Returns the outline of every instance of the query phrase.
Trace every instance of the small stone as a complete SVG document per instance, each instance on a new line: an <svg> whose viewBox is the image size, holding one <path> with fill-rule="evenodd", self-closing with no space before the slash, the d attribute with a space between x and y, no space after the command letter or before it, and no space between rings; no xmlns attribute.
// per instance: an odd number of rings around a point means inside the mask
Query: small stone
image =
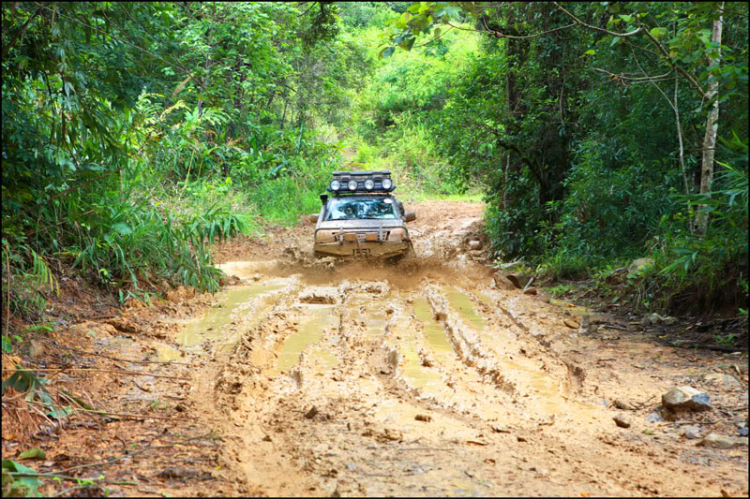
<svg viewBox="0 0 750 499"><path fill-rule="evenodd" d="M669 411L686 410L697 412L707 411L713 409L709 401L709 396L704 392L698 390L690 386L683 386L672 389L662 396L662 403Z"/></svg>
<svg viewBox="0 0 750 499"><path fill-rule="evenodd" d="M634 406L628 402L620 399L616 399L614 404L616 408L623 410L627 410L631 411L636 409Z"/></svg>
<svg viewBox="0 0 750 499"><path fill-rule="evenodd" d="M319 411L316 406L314 406L303 416L307 419L312 419L317 415Z"/></svg>
<svg viewBox="0 0 750 499"><path fill-rule="evenodd" d="M647 416L646 421L648 423L653 423L660 422L664 421L664 418L657 412L652 412Z"/></svg>
<svg viewBox="0 0 750 499"><path fill-rule="evenodd" d="M575 322L575 321L568 319L564 319L564 324L568 327L572 329L578 329L580 325L580 324Z"/></svg>
<svg viewBox="0 0 750 499"><path fill-rule="evenodd" d="M527 295L537 295L538 292L536 288L530 288L523 291L523 293Z"/></svg>
<svg viewBox="0 0 750 499"><path fill-rule="evenodd" d="M266 435L262 440L262 441L267 442L272 442L272 438L268 435Z"/></svg>
<svg viewBox="0 0 750 499"><path fill-rule="evenodd" d="M629 428L631 425L627 418L626 419L624 415L618 415L613 418L613 419L618 427L625 428Z"/></svg>
<svg viewBox="0 0 750 499"><path fill-rule="evenodd" d="M690 426L684 427L683 434L686 439L697 439L701 437L702 432L700 428L696 426Z"/></svg>
<svg viewBox="0 0 750 499"><path fill-rule="evenodd" d="M506 277L506 276L499 272L496 272L493 277L494 282L497 289L512 291L517 289L513 282Z"/></svg>
<svg viewBox="0 0 750 499"><path fill-rule="evenodd" d="M424 422L428 422L432 421L432 420L431 416L423 414L418 414L415 416L415 420Z"/></svg>
<svg viewBox="0 0 750 499"><path fill-rule="evenodd" d="M748 437L749 433L749 431L747 427L740 428L738 434L742 437Z"/></svg>
<svg viewBox="0 0 750 499"><path fill-rule="evenodd" d="M727 449L744 446L748 446L748 437L735 437L717 434L715 433L711 433L698 443L698 446L722 449Z"/></svg>
<svg viewBox="0 0 750 499"><path fill-rule="evenodd" d="M477 240L472 240L468 242L469 249L474 250L476 250L481 249L482 245L481 241Z"/></svg>

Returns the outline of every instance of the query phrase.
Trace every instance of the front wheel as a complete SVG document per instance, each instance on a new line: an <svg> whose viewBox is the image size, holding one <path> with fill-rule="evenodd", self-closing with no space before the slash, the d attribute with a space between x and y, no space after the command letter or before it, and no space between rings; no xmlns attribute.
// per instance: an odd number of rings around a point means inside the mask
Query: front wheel
<svg viewBox="0 0 750 499"><path fill-rule="evenodd" d="M402 261L407 255L407 253L402 253L397 255L386 258L385 261L388 264L395 265Z"/></svg>

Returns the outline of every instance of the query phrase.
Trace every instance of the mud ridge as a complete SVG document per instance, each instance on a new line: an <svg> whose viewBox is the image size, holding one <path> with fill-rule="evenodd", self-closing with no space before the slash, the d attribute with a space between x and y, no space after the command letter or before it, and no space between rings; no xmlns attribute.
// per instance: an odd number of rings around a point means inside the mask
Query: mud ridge
<svg viewBox="0 0 750 499"><path fill-rule="evenodd" d="M514 395L516 391L516 385L505 377L499 368L485 351L477 333L465 325L461 319L451 309L446 299L434 285L427 285L425 289L425 296L432 307L436 317L442 320L443 325L458 356L468 366L477 369L485 378L510 395Z"/></svg>

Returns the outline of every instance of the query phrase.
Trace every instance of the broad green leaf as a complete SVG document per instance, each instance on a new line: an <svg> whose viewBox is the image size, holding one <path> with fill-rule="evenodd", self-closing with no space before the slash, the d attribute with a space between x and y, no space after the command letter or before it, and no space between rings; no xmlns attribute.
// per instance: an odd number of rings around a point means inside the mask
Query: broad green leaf
<svg viewBox="0 0 750 499"><path fill-rule="evenodd" d="M111 228L112 230L119 233L123 235L127 235L132 233L133 232L130 226L127 224L123 222L120 222L113 224Z"/></svg>
<svg viewBox="0 0 750 499"><path fill-rule="evenodd" d="M7 459L3 459L1 464L4 477L6 472L11 472L22 473L30 475L37 475L37 471L31 468L25 466L12 460ZM21 477L16 478L16 482L20 482L28 491L28 495L32 497L41 497L37 489L41 484L40 480L33 476Z"/></svg>
<svg viewBox="0 0 750 499"><path fill-rule="evenodd" d="M387 58L391 56L394 52L395 51L395 47L391 46L387 47L381 51L380 56L382 58Z"/></svg>
<svg viewBox="0 0 750 499"><path fill-rule="evenodd" d="M18 455L18 459L45 459L46 457L45 452L41 449L37 448L33 448L25 451Z"/></svg>
<svg viewBox="0 0 750 499"><path fill-rule="evenodd" d="M74 412L70 406L65 406L60 409L50 410L52 411L47 412L47 415L55 419L60 419L64 418L68 416Z"/></svg>
<svg viewBox="0 0 750 499"><path fill-rule="evenodd" d="M12 345L9 337L3 336L2 339L2 351L8 354L12 353Z"/></svg>

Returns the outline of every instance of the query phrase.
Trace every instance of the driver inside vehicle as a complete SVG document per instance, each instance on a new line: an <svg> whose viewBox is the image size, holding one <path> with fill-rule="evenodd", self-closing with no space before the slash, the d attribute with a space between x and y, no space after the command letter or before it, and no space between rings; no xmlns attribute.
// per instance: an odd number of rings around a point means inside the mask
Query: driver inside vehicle
<svg viewBox="0 0 750 499"><path fill-rule="evenodd" d="M331 202L326 220L367 219L396 219L397 217L392 199L354 198L339 198L335 199Z"/></svg>

